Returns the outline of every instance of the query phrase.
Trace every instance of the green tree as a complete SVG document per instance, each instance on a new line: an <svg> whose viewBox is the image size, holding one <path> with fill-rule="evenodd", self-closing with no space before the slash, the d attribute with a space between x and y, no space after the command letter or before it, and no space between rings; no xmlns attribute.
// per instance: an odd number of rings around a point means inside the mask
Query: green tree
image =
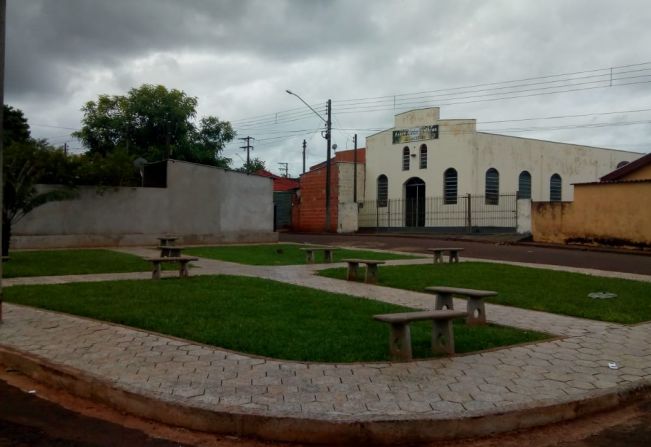
<svg viewBox="0 0 651 447"><path fill-rule="evenodd" d="M256 158L251 159L248 163L246 162L239 168L235 170L239 172L252 173L257 171L266 169L265 163L263 160L256 157Z"/></svg>
<svg viewBox="0 0 651 447"><path fill-rule="evenodd" d="M27 120L24 116L22 111L14 108L5 104L3 112L3 146L6 147L15 142L26 142L30 137L30 129Z"/></svg>
<svg viewBox="0 0 651 447"><path fill-rule="evenodd" d="M161 85L145 85L132 89L124 96L100 95L96 101L88 101L81 110L84 114L81 130L72 134L83 142L90 154L105 156L120 148L134 158L143 157L151 162L170 158L224 167L230 165L230 160L219 155L225 144L233 139L235 134L229 122L220 120L213 116L203 117L196 125L196 116L197 98L188 96L183 92L175 89L169 90Z"/></svg>
<svg viewBox="0 0 651 447"><path fill-rule="evenodd" d="M4 149L3 201L2 218L2 256L8 256L12 227L26 215L37 207L49 202L67 199L76 196L76 191L71 185L70 171L67 167L67 157L63 150L54 148L42 140L29 139L22 142L14 142ZM36 185L48 180L62 184L45 188Z"/></svg>

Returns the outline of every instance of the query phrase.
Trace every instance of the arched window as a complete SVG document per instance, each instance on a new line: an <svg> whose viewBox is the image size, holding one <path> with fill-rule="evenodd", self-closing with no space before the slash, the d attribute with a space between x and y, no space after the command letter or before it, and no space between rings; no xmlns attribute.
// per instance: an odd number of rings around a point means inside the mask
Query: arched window
<svg viewBox="0 0 651 447"><path fill-rule="evenodd" d="M388 199L388 179L386 175L382 174L377 179L377 207L386 207Z"/></svg>
<svg viewBox="0 0 651 447"><path fill-rule="evenodd" d="M485 180L485 204L497 205L499 202L499 172L495 168L491 168L486 171Z"/></svg>
<svg viewBox="0 0 651 447"><path fill-rule="evenodd" d="M617 170L618 169L628 164L630 162L626 161L623 161L619 162L616 166Z"/></svg>
<svg viewBox="0 0 651 447"><path fill-rule="evenodd" d="M409 170L410 166L410 152L409 147L405 146L403 149L402 168L403 171Z"/></svg>
<svg viewBox="0 0 651 447"><path fill-rule="evenodd" d="M550 201L562 201L562 181L561 176L555 173L551 176L550 183Z"/></svg>
<svg viewBox="0 0 651 447"><path fill-rule="evenodd" d="M420 160L419 164L419 168L422 169L426 169L427 167L427 146L424 144L420 146L420 156L419 160Z"/></svg>
<svg viewBox="0 0 651 447"><path fill-rule="evenodd" d="M518 185L518 189L517 198L522 199L531 199L531 174L527 171L522 171L519 176Z"/></svg>
<svg viewBox="0 0 651 447"><path fill-rule="evenodd" d="M444 204L457 204L458 188L458 180L457 171L453 168L448 168L444 173Z"/></svg>

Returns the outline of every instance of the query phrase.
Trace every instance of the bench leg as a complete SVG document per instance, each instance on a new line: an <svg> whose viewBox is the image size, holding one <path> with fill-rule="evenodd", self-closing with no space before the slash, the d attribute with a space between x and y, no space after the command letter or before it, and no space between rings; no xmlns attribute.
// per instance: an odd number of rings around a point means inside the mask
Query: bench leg
<svg viewBox="0 0 651 447"><path fill-rule="evenodd" d="M378 266L374 264L371 264L366 266L365 282L371 284L376 284L378 280Z"/></svg>
<svg viewBox="0 0 651 447"><path fill-rule="evenodd" d="M357 263L348 263L347 276L347 280L352 281L356 281L358 276L358 270L359 264Z"/></svg>
<svg viewBox="0 0 651 447"><path fill-rule="evenodd" d="M411 343L410 328L408 324L400 323L395 324L391 324L390 343L390 350L391 360L396 361L412 361L412 350Z"/></svg>
<svg viewBox="0 0 651 447"><path fill-rule="evenodd" d="M306 251L306 263L309 264L313 264L315 263L314 252L312 251Z"/></svg>
<svg viewBox="0 0 651 447"><path fill-rule="evenodd" d="M454 354L455 349L454 344L454 338L452 324L452 319L447 320L434 320L432 328L432 352L435 354L447 354L449 355Z"/></svg>
<svg viewBox="0 0 651 447"><path fill-rule="evenodd" d="M153 261L152 264L153 264L152 279L157 280L159 280L161 276L161 263L157 261Z"/></svg>
<svg viewBox="0 0 651 447"><path fill-rule="evenodd" d="M449 310L453 310L454 308L452 295L447 293L437 293L436 297L435 306L435 310L441 310L445 309Z"/></svg>
<svg viewBox="0 0 651 447"><path fill-rule="evenodd" d="M442 253L439 251L435 251L434 254L433 262L434 264L441 263L443 262Z"/></svg>
<svg viewBox="0 0 651 447"><path fill-rule="evenodd" d="M333 261L333 251L331 250L324 250L324 255L325 263L332 263Z"/></svg>
<svg viewBox="0 0 651 447"><path fill-rule="evenodd" d="M484 325L488 322L486 320L485 309L485 305L483 300L481 299L468 298L467 305L467 311L468 315L466 319L467 325Z"/></svg>
<svg viewBox="0 0 651 447"><path fill-rule="evenodd" d="M457 263L459 262L458 251L451 251L449 257L449 262L452 263Z"/></svg>
<svg viewBox="0 0 651 447"><path fill-rule="evenodd" d="M190 262L186 261L183 261L185 262L180 262L180 269L179 274L180 272L180 277L185 278L189 276L188 263Z"/></svg>

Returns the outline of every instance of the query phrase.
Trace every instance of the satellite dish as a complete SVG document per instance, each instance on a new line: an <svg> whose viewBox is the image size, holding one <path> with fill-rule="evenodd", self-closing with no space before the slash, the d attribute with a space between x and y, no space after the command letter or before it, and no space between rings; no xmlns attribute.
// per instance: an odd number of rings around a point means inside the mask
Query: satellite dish
<svg viewBox="0 0 651 447"><path fill-rule="evenodd" d="M338 146L337 145L336 143L332 145L332 149L335 150L336 150Z"/></svg>

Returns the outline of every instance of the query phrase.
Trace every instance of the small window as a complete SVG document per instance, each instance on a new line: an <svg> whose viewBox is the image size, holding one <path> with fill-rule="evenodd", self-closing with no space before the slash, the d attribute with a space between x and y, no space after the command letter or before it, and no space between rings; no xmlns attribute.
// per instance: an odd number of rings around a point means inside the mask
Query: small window
<svg viewBox="0 0 651 447"><path fill-rule="evenodd" d="M531 174L527 171L522 171L519 176L517 197L520 199L531 199Z"/></svg>
<svg viewBox="0 0 651 447"><path fill-rule="evenodd" d="M499 172L495 168L491 168L486 171L485 182L485 204L496 205L499 203Z"/></svg>
<svg viewBox="0 0 651 447"><path fill-rule="evenodd" d="M420 146L420 161L419 165L420 169L426 169L427 167L427 146L424 144Z"/></svg>
<svg viewBox="0 0 651 447"><path fill-rule="evenodd" d="M444 173L444 204L457 204L458 188L458 182L457 171L453 168L448 168Z"/></svg>
<svg viewBox="0 0 651 447"><path fill-rule="evenodd" d="M377 180L377 207L386 207L388 199L388 179L386 175L380 175Z"/></svg>
<svg viewBox="0 0 651 447"><path fill-rule="evenodd" d="M550 183L550 201L562 201L562 180L560 175L555 174L551 176Z"/></svg>
<svg viewBox="0 0 651 447"><path fill-rule="evenodd" d="M620 162L616 165L617 170L618 169L630 163L627 161L622 161Z"/></svg>
<svg viewBox="0 0 651 447"><path fill-rule="evenodd" d="M404 147L403 150L402 166L402 170L405 171L409 170L410 166L410 152L409 147Z"/></svg>

